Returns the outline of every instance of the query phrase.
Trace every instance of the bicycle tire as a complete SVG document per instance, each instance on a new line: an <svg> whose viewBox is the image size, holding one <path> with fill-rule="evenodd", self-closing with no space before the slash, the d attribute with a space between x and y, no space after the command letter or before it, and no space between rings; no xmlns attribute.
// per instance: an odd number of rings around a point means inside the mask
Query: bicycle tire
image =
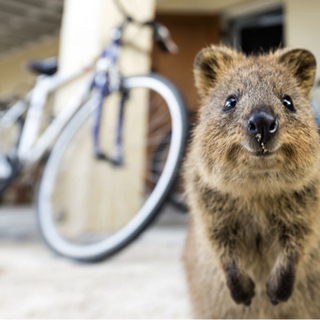
<svg viewBox="0 0 320 320"><path fill-rule="evenodd" d="M37 204L37 218L40 231L44 240L52 250L61 255L75 260L84 261L99 261L109 257L125 247L140 235L155 218L164 202L174 182L184 150L187 134L187 118L186 111L183 100L178 91L172 83L161 76L154 74L130 77L123 80L123 86L130 91L136 88L143 88L156 93L166 102L171 119L173 137L168 157L162 174L150 194L134 217L124 226L108 238L93 244L76 244L66 239L58 232L53 216L53 205L51 201L51 197L55 190L55 181L59 167L63 154L71 140L81 125L94 110L89 104L83 105L80 109L70 121L61 134L53 147L45 167L40 183L36 202Z"/></svg>
<svg viewBox="0 0 320 320"><path fill-rule="evenodd" d="M184 197L184 190L181 190L180 185L181 181L180 183L181 176L180 178L178 174L173 184L173 186L169 195L167 198L167 201L182 213L186 213L187 211L186 199ZM170 142L171 136L171 132L169 132L164 138L157 149L154 156L152 169L154 173L156 176L160 176L161 172L161 168L159 168L159 164L161 164L161 159L167 154L168 150L168 143Z"/></svg>

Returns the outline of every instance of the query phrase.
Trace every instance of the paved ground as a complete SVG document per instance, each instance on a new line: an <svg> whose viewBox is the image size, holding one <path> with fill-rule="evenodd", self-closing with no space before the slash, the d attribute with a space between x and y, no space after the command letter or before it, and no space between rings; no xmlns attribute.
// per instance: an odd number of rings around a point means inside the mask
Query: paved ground
<svg viewBox="0 0 320 320"><path fill-rule="evenodd" d="M50 252L43 244L39 238L35 225L34 213L31 208L0 208L0 318L186 318L190 317L185 281L181 259L182 250L186 233L187 216L175 213L169 207L156 224L152 227L130 247L111 259L101 263L95 264L76 263L57 256Z"/></svg>

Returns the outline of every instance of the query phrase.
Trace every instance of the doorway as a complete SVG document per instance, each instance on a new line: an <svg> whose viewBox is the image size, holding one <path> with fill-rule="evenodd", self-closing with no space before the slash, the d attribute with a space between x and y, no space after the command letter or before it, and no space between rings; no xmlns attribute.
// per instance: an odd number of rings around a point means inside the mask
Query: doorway
<svg viewBox="0 0 320 320"><path fill-rule="evenodd" d="M244 17L237 18L229 22L229 40L231 45L235 48L242 51L247 54L258 54L262 52L267 52L284 46L283 25L284 20L283 15L283 9L281 8L270 11Z"/></svg>

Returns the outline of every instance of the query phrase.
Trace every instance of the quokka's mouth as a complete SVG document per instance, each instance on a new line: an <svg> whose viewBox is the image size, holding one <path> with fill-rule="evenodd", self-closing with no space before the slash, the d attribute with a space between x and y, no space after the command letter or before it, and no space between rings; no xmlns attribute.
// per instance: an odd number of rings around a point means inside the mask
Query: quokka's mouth
<svg viewBox="0 0 320 320"><path fill-rule="evenodd" d="M261 150L247 150L249 155L255 158L260 157L258 158L269 157L275 154L276 152L277 151L273 150L272 151L260 149Z"/></svg>
<svg viewBox="0 0 320 320"><path fill-rule="evenodd" d="M269 156L273 154L273 152L269 151L264 142L261 142L260 145L261 149L260 150L255 152L255 156L260 157L265 157Z"/></svg>
<svg viewBox="0 0 320 320"><path fill-rule="evenodd" d="M255 147L246 148L250 155L251 155L254 157L261 157L261 158L265 157L269 157L275 154L278 149L279 148L271 148L267 146L263 143L261 143L258 148L257 144Z"/></svg>
<svg viewBox="0 0 320 320"><path fill-rule="evenodd" d="M257 157L266 157L270 156L274 154L274 152L265 151L261 150L263 151L254 152L253 155Z"/></svg>

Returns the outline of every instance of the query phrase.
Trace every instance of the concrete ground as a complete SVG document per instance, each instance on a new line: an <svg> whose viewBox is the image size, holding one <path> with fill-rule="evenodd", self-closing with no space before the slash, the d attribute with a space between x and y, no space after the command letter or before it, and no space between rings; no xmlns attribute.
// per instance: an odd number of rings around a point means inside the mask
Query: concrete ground
<svg viewBox="0 0 320 320"><path fill-rule="evenodd" d="M181 256L186 234L187 215L176 213L168 206L156 224L149 228L137 241L117 255L106 261L95 264L78 263L55 255L41 241L35 225L35 214L32 208L0 208L0 318L189 318L190 314L184 273L181 260Z"/></svg>

